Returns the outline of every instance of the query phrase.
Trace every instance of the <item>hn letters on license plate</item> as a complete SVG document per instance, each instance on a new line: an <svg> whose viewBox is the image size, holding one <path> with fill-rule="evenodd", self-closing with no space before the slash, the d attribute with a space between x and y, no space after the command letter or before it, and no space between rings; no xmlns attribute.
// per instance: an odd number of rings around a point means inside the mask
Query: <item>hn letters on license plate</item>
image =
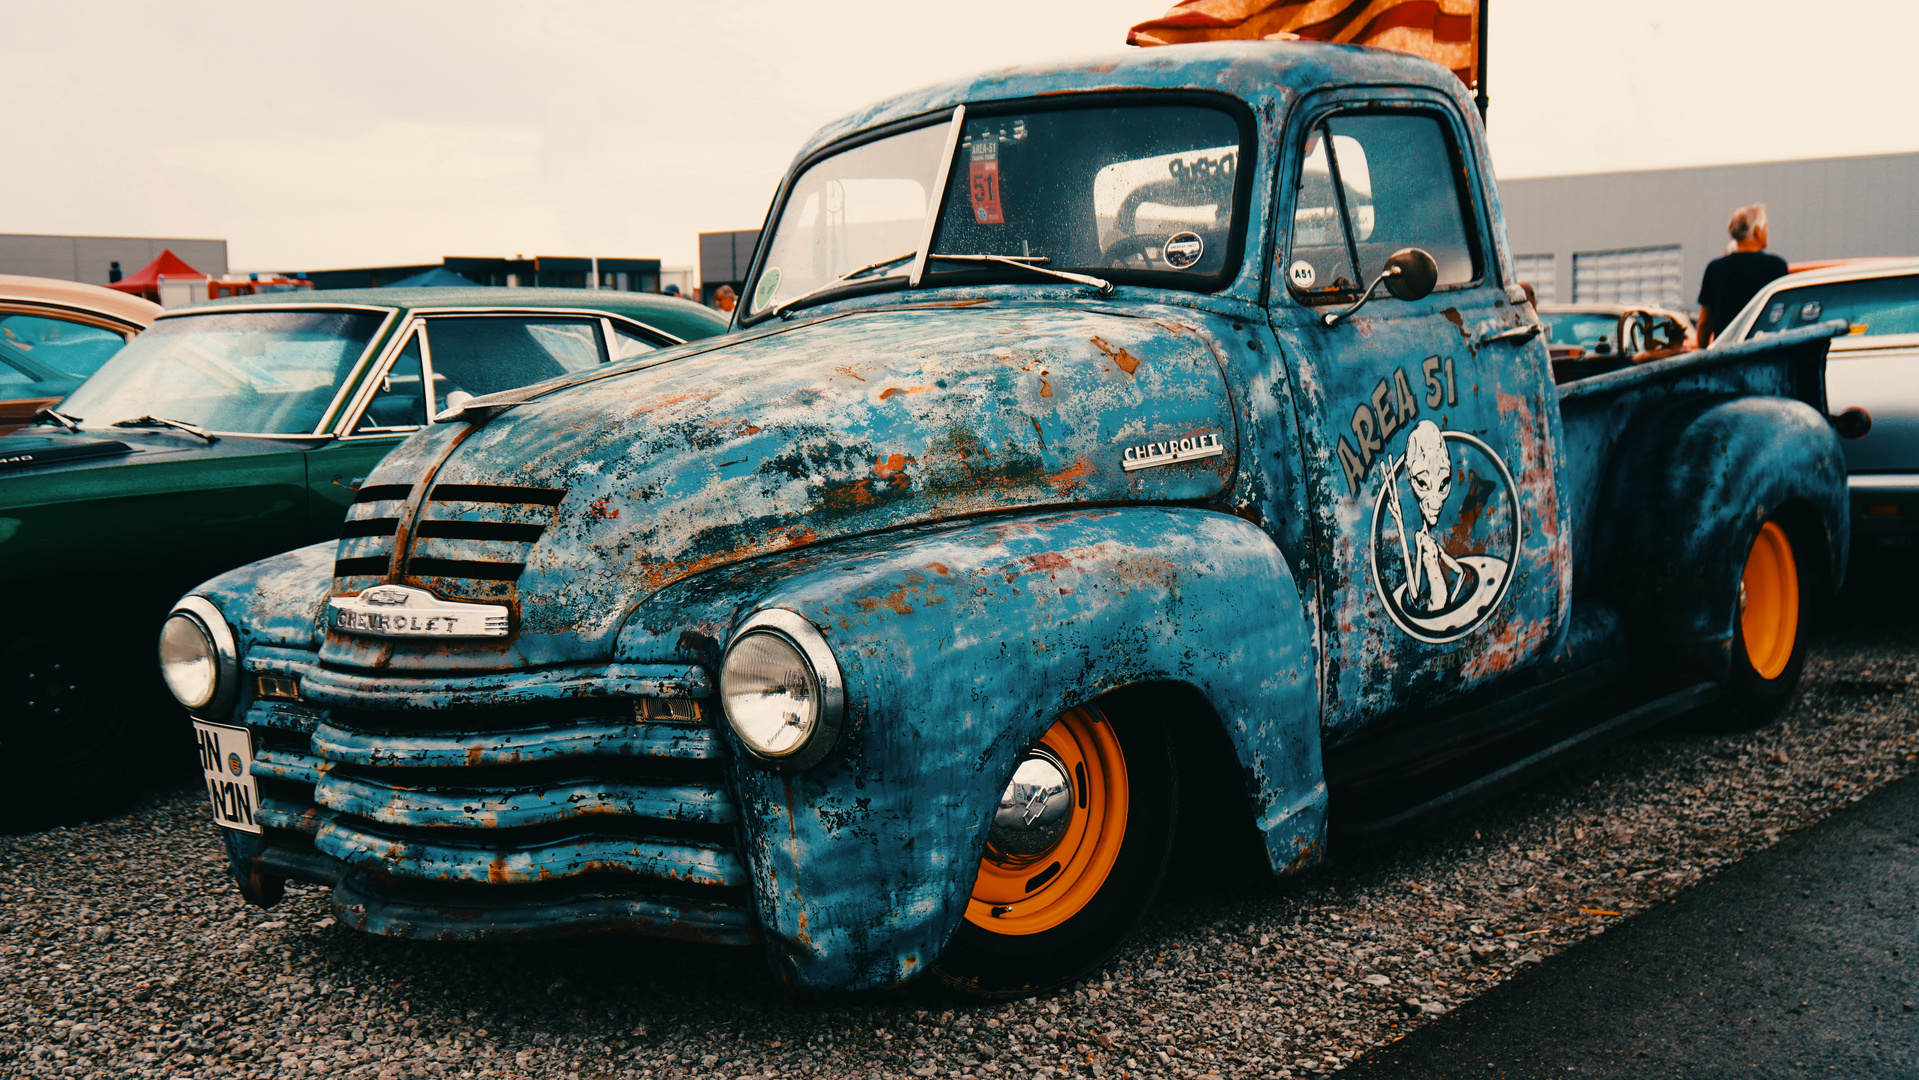
<svg viewBox="0 0 1919 1080"><path fill-rule="evenodd" d="M263 832L254 815L259 803L257 786L251 774L252 754L248 729L209 723L195 719L193 723L215 820L220 826L255 833Z"/></svg>

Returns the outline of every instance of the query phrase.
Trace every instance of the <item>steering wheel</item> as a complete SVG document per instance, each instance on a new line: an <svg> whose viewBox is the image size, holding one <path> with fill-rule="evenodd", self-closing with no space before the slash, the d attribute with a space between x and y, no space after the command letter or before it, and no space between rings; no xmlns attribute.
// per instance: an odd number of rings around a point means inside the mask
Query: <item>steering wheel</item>
<svg viewBox="0 0 1919 1080"><path fill-rule="evenodd" d="M1630 315L1623 335L1624 345L1623 352L1628 356L1635 356L1648 351L1646 320L1642 316Z"/></svg>
<svg viewBox="0 0 1919 1080"><path fill-rule="evenodd" d="M1139 268L1152 269L1154 260L1150 250L1161 242L1163 238L1148 234L1131 234L1120 238L1101 252L1101 263L1106 268L1121 268L1120 263L1136 257L1142 260L1145 265Z"/></svg>

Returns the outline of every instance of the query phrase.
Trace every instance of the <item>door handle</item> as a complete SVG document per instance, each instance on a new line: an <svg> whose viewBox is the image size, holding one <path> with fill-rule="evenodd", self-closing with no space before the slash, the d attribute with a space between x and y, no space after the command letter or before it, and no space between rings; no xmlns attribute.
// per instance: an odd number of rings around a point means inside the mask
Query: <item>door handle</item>
<svg viewBox="0 0 1919 1080"><path fill-rule="evenodd" d="M1523 344L1531 341L1543 331L1543 324L1533 323L1517 325L1494 331L1489 331L1481 334L1476 343L1482 345L1505 340L1514 344Z"/></svg>

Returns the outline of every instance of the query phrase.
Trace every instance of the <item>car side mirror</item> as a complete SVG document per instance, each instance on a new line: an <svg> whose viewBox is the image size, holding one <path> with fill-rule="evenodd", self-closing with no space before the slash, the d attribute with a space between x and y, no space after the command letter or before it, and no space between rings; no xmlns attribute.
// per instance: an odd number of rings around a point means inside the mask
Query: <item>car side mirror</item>
<svg viewBox="0 0 1919 1080"><path fill-rule="evenodd" d="M1437 264L1429 254L1418 248L1405 248L1394 252L1386 261L1380 273L1355 303L1346 309L1321 316L1322 325L1331 328L1363 307L1383 283L1391 295L1403 301L1415 301L1428 296L1437 284Z"/></svg>
<svg viewBox="0 0 1919 1080"><path fill-rule="evenodd" d="M1384 280L1387 289L1394 297L1403 301L1415 301L1427 297L1436 286L1438 275L1437 263L1430 254L1421 249L1414 247L1397 250L1387 259L1385 265L1387 273Z"/></svg>

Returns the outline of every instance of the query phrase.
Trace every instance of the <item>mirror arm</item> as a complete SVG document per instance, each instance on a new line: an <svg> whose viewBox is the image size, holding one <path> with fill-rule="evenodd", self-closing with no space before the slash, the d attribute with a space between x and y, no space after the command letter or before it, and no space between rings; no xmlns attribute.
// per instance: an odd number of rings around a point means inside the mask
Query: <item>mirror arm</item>
<svg viewBox="0 0 1919 1080"><path fill-rule="evenodd" d="M1378 288L1387 278L1400 275L1402 271L1399 266L1388 266L1374 280L1358 301L1343 311L1328 313L1322 316L1323 324L1329 328L1356 312L1367 303Z"/></svg>

